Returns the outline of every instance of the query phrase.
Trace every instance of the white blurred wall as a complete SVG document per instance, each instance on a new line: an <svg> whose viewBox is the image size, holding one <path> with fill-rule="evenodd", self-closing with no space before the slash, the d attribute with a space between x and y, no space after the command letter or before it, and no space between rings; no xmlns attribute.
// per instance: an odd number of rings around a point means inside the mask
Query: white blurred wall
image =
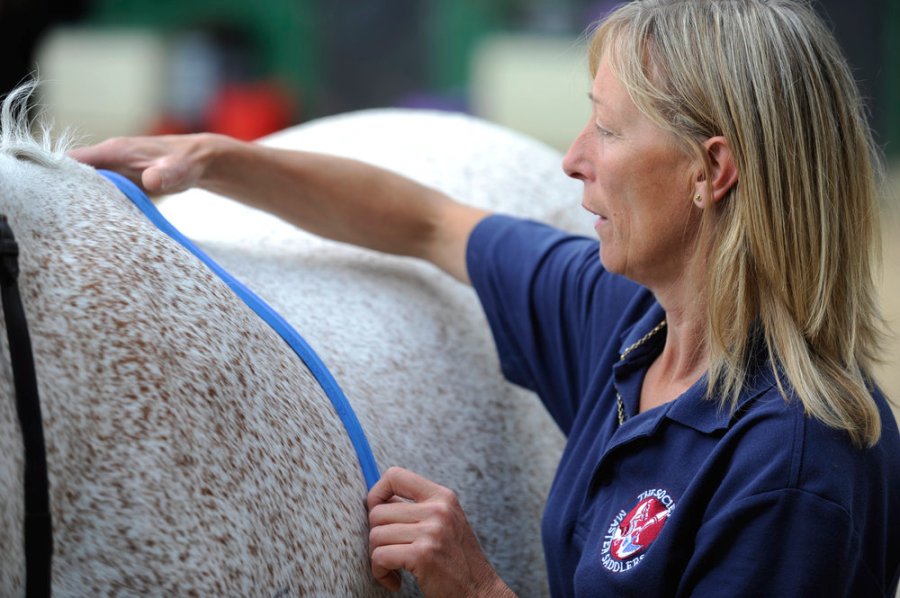
<svg viewBox="0 0 900 598"><path fill-rule="evenodd" d="M111 136L145 133L162 113L167 52L166 43L158 34L138 29L106 29L58 28L51 31L42 41L36 52L37 74L42 83L40 90L41 100L46 114L58 128L72 128L84 142L101 140Z"/></svg>
<svg viewBox="0 0 900 598"><path fill-rule="evenodd" d="M470 104L475 114L497 123L528 134L564 152L590 118L590 104L587 95L591 87L586 58L586 47L582 38L529 34L497 34L488 37L476 47L471 61Z"/></svg>

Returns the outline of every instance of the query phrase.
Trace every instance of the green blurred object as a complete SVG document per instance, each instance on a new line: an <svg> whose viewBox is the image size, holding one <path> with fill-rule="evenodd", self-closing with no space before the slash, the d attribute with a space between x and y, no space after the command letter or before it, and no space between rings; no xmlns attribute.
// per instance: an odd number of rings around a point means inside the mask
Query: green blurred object
<svg viewBox="0 0 900 598"><path fill-rule="evenodd" d="M430 75L429 86L435 90L445 92L455 92L465 88L469 80L469 65L472 49L486 34L503 29L509 20L512 1L454 0L432 0L427 27L429 32L427 50L430 60L428 71Z"/></svg>
<svg viewBox="0 0 900 598"><path fill-rule="evenodd" d="M256 51L263 71L260 75L274 78L303 101L304 106L313 107L317 104L315 93L320 89L321 73L318 53L321 46L318 35L316 4L311 0L174 0L96 0L87 18L88 23L97 26L125 26L148 27L164 32L175 32L192 29L219 29L236 32L244 35Z"/></svg>

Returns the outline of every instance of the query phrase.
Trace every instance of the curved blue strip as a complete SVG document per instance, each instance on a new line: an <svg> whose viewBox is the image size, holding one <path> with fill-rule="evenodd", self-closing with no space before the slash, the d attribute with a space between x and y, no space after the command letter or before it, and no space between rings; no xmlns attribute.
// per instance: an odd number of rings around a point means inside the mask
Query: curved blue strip
<svg viewBox="0 0 900 598"><path fill-rule="evenodd" d="M196 256L229 286L244 302L264 320L284 339L311 371L331 401L345 428L356 451L367 486L369 490L379 479L379 472L369 444L357 418L345 395L328 369L315 352L291 325L271 307L214 261L165 219L141 189L128 179L117 173L105 170L97 170L114 184L161 230Z"/></svg>

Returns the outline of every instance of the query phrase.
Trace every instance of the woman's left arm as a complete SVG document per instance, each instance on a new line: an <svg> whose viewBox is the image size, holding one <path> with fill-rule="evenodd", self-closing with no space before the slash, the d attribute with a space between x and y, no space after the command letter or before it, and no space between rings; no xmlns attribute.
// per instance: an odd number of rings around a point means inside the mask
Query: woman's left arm
<svg viewBox="0 0 900 598"><path fill-rule="evenodd" d="M370 526L370 552L373 575L383 585L394 592L400 588L401 580L398 570L404 569L412 573L426 597L514 597L513 593L498 576L484 555L455 494L450 490L405 469L393 467L386 471L367 496Z"/></svg>

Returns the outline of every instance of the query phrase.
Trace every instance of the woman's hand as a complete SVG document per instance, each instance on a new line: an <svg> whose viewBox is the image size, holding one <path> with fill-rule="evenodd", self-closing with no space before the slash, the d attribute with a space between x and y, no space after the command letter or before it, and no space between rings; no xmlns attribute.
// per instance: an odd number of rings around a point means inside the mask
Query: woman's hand
<svg viewBox="0 0 900 598"><path fill-rule="evenodd" d="M93 146L72 150L68 153L72 158L98 168L113 170L125 176L142 187L150 195L176 193L198 185L205 172L220 136L204 134L177 136L133 137L113 138Z"/></svg>
<svg viewBox="0 0 900 598"><path fill-rule="evenodd" d="M495 596L514 596L511 590L502 582L486 559L454 493L410 471L397 467L389 468L368 494L370 533L370 551L373 574L382 585L394 592L400 588L401 580L398 570L405 569L415 577L426 597Z"/></svg>

